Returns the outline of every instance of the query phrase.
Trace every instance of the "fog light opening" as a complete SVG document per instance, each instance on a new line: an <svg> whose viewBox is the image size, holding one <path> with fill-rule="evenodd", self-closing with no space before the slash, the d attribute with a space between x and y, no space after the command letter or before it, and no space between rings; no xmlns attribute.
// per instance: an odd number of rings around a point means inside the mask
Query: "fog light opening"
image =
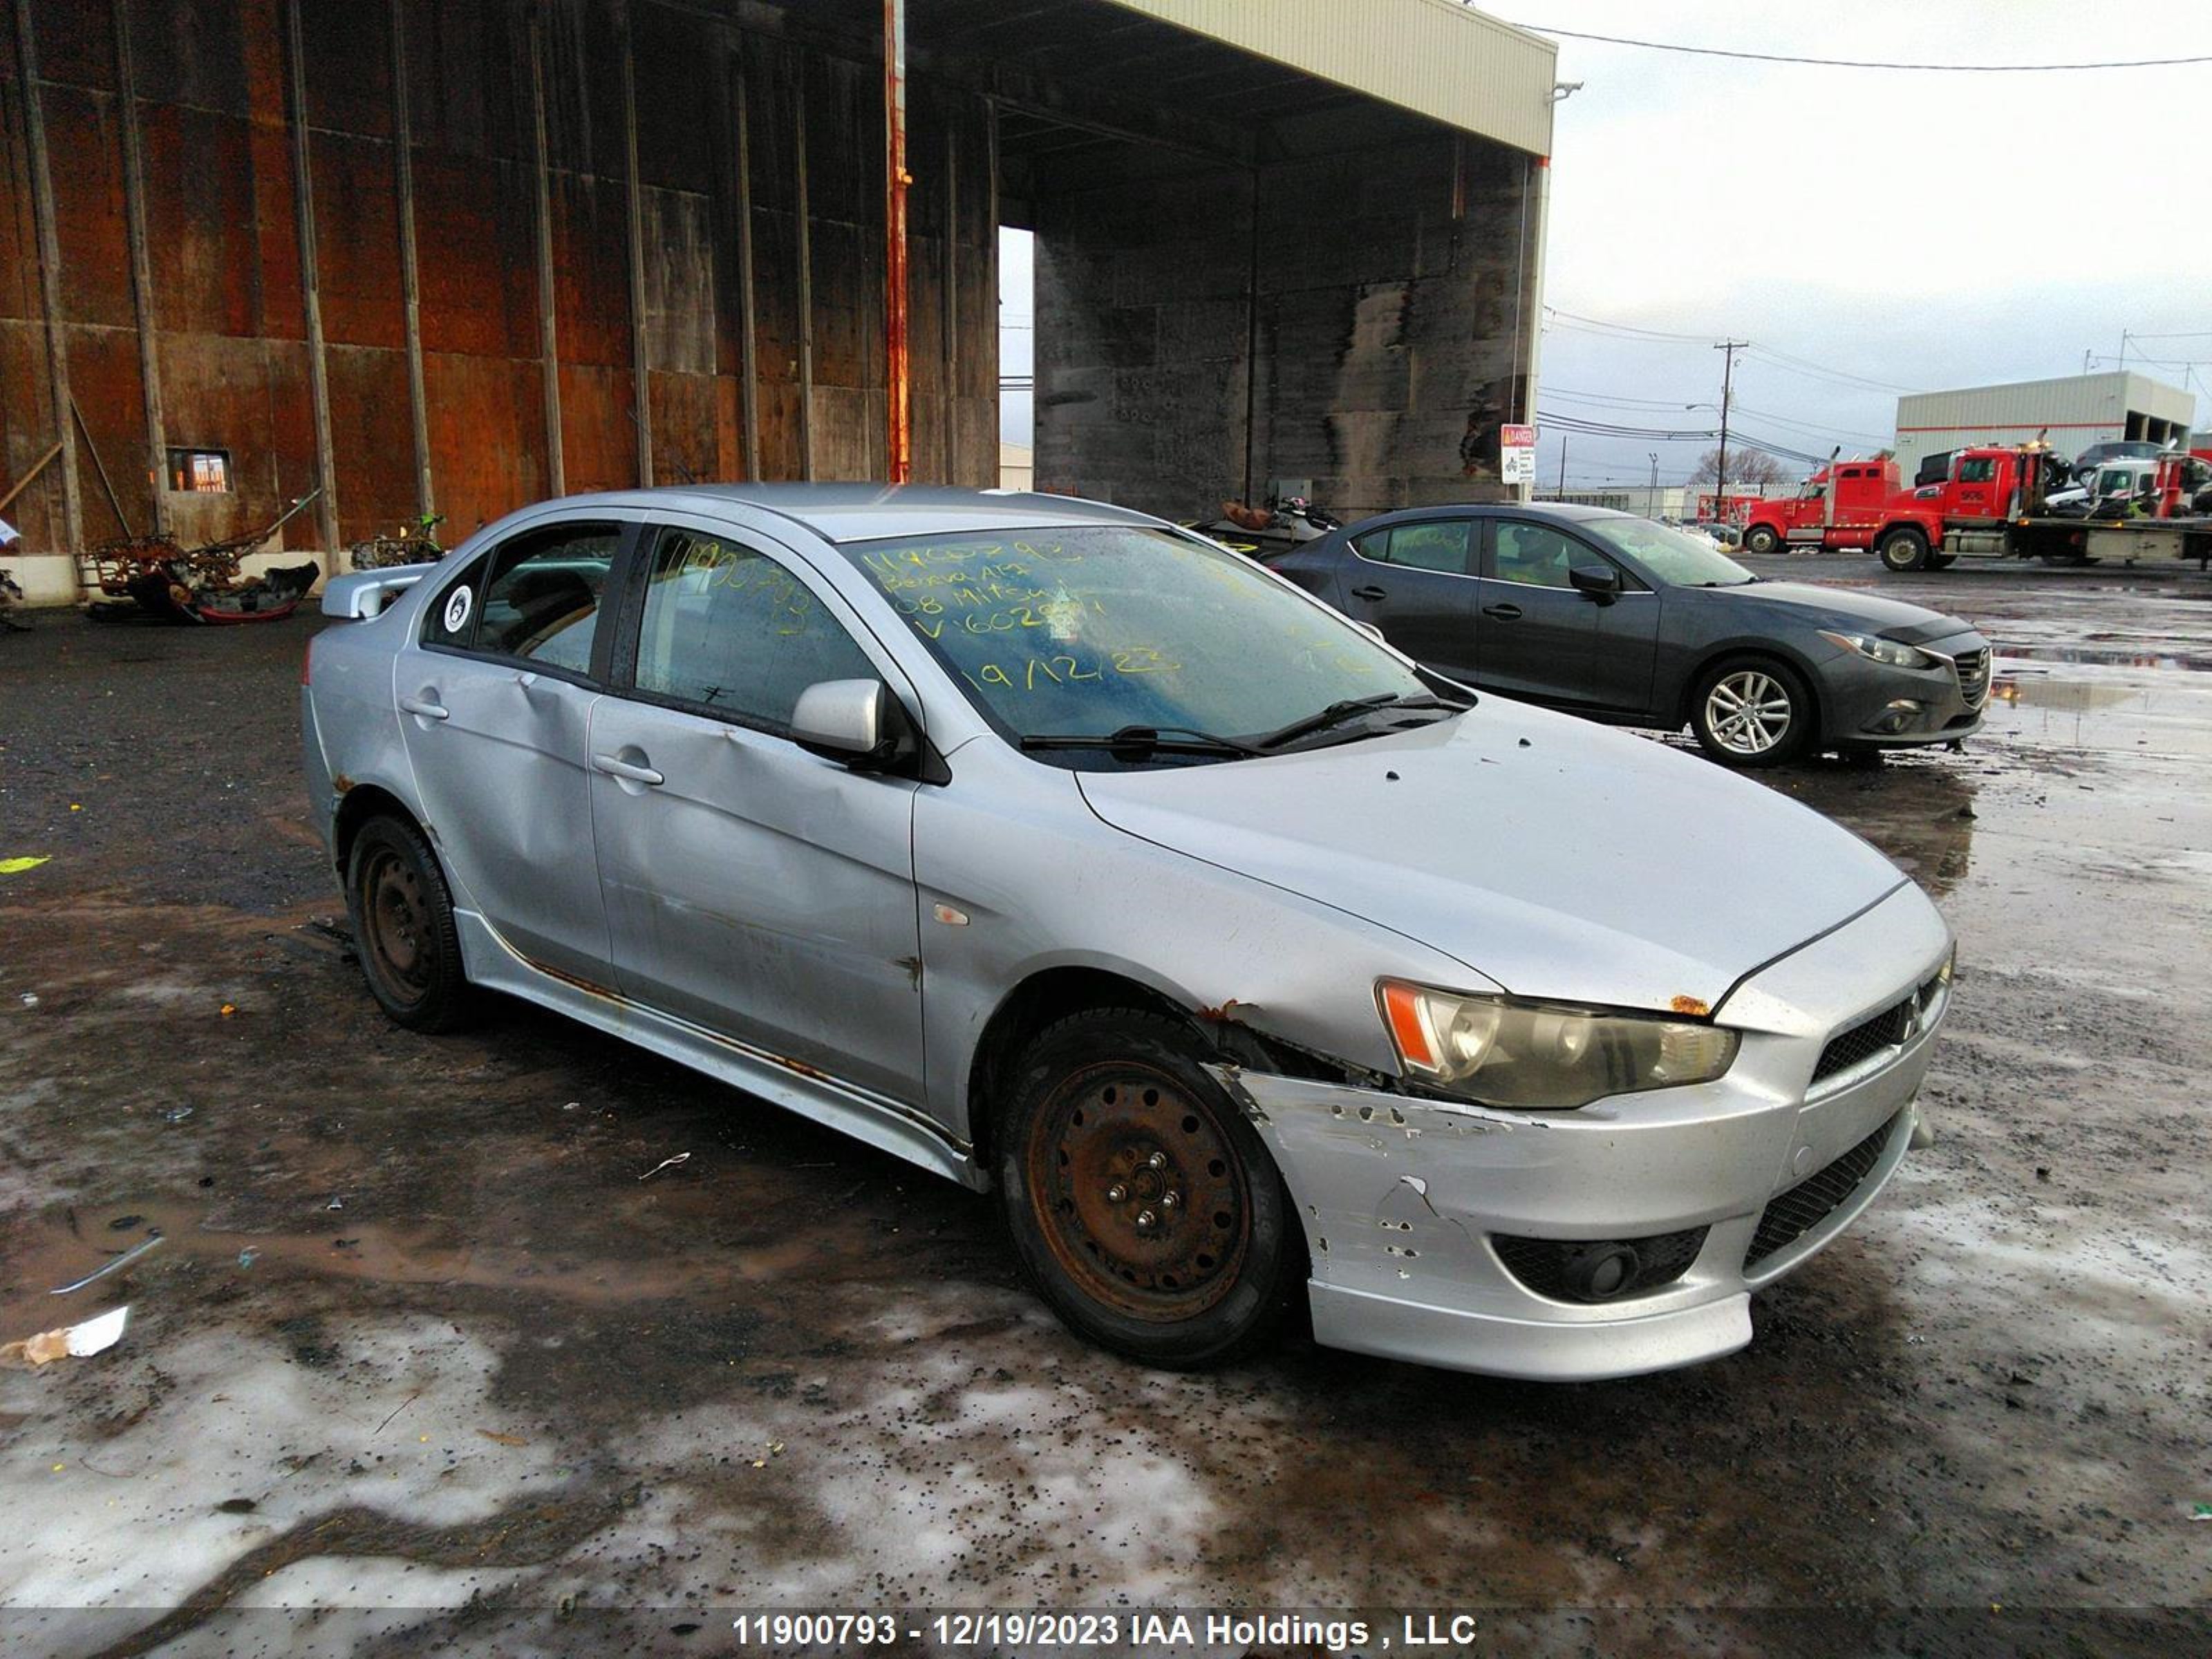
<svg viewBox="0 0 2212 1659"><path fill-rule="evenodd" d="M1884 714L1875 724L1875 730L1889 735L1902 732L1921 715L1923 709L1919 702L1911 700L1896 700L1887 705Z"/></svg>
<svg viewBox="0 0 2212 1659"><path fill-rule="evenodd" d="M1567 1251L1562 1265L1564 1282L1578 1299L1603 1302L1624 1292L1635 1284L1642 1264L1638 1252L1631 1246L1617 1242L1601 1242L1577 1247Z"/></svg>

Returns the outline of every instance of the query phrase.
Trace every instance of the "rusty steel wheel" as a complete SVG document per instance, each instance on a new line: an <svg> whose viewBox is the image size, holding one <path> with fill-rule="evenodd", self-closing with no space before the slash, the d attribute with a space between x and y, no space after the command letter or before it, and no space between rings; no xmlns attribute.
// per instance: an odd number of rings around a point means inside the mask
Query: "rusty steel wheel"
<svg viewBox="0 0 2212 1659"><path fill-rule="evenodd" d="M1214 1364L1250 1350L1272 1330L1303 1278L1301 1249L1279 1177L1253 1131L1201 1063L1202 1053L1188 1026L1158 1013L1105 1009L1069 1017L1042 1032L1024 1053L994 1159L1007 1220L1027 1275L1066 1322L1085 1336L1151 1364L1182 1367Z"/></svg>
<svg viewBox="0 0 2212 1659"><path fill-rule="evenodd" d="M415 827L393 817L379 817L363 826L354 840L348 861L347 901L362 973L377 1000L394 1020L412 1029L433 1031L452 1030L465 1022L471 1010L450 893L432 851Z"/></svg>
<svg viewBox="0 0 2212 1659"><path fill-rule="evenodd" d="M1167 1073L1111 1062L1072 1076L1054 1092L1029 1145L1029 1183L1043 1236L1063 1269L1095 1300L1135 1317L1159 1322L1185 1319L1216 1305L1234 1283L1249 1242L1249 1202L1240 1160L1213 1120L1212 1106L1192 1097Z"/></svg>
<svg viewBox="0 0 2212 1659"><path fill-rule="evenodd" d="M430 920L419 875L392 848L380 847L368 859L362 873L364 936L362 948L372 953L383 976L416 999L430 988L433 948L429 942Z"/></svg>

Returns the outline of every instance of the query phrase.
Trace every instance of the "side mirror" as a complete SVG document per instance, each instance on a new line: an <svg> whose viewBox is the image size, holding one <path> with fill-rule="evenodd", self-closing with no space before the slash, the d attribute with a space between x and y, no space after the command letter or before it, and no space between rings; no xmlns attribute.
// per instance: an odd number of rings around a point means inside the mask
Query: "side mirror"
<svg viewBox="0 0 2212 1659"><path fill-rule="evenodd" d="M818 682L804 689L797 701L788 732L793 741L811 752L861 770L880 770L896 763L915 751L915 727L903 706L884 683L872 678Z"/></svg>
<svg viewBox="0 0 2212 1659"><path fill-rule="evenodd" d="M1620 591L1620 578L1618 571L1609 565L1584 564L1571 567L1569 573L1571 585L1577 591L1601 605L1611 604Z"/></svg>

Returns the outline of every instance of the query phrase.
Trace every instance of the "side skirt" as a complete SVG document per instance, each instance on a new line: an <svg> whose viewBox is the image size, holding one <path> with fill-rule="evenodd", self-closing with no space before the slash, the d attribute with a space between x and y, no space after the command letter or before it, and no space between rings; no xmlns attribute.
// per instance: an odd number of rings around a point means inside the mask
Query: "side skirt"
<svg viewBox="0 0 2212 1659"><path fill-rule="evenodd" d="M552 973L518 953L477 912L455 909L468 979L472 984L515 995L629 1042L979 1191L988 1189L988 1179L969 1146L915 1108L830 1076L803 1061L778 1056L624 998L614 991Z"/></svg>

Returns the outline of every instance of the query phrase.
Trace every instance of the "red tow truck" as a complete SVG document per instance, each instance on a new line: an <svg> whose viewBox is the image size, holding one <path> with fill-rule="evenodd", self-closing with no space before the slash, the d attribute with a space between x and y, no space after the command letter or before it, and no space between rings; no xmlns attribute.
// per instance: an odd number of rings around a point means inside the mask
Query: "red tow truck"
<svg viewBox="0 0 2212 1659"><path fill-rule="evenodd" d="M2192 459L2176 453L2160 459L2155 493L2144 510L2116 519L2060 516L2047 511L2045 497L2064 476L2046 444L1971 447L1954 452L1945 479L1916 489L1904 485L1893 459L1832 459L1808 480L1796 496L1758 501L1743 524L1743 546L1748 553L1771 553L1784 547L1826 550L1873 550L1894 572L1944 568L1960 557L2038 558L2059 565L2172 557L2212 562L2212 518L2191 516L2185 471Z"/></svg>

